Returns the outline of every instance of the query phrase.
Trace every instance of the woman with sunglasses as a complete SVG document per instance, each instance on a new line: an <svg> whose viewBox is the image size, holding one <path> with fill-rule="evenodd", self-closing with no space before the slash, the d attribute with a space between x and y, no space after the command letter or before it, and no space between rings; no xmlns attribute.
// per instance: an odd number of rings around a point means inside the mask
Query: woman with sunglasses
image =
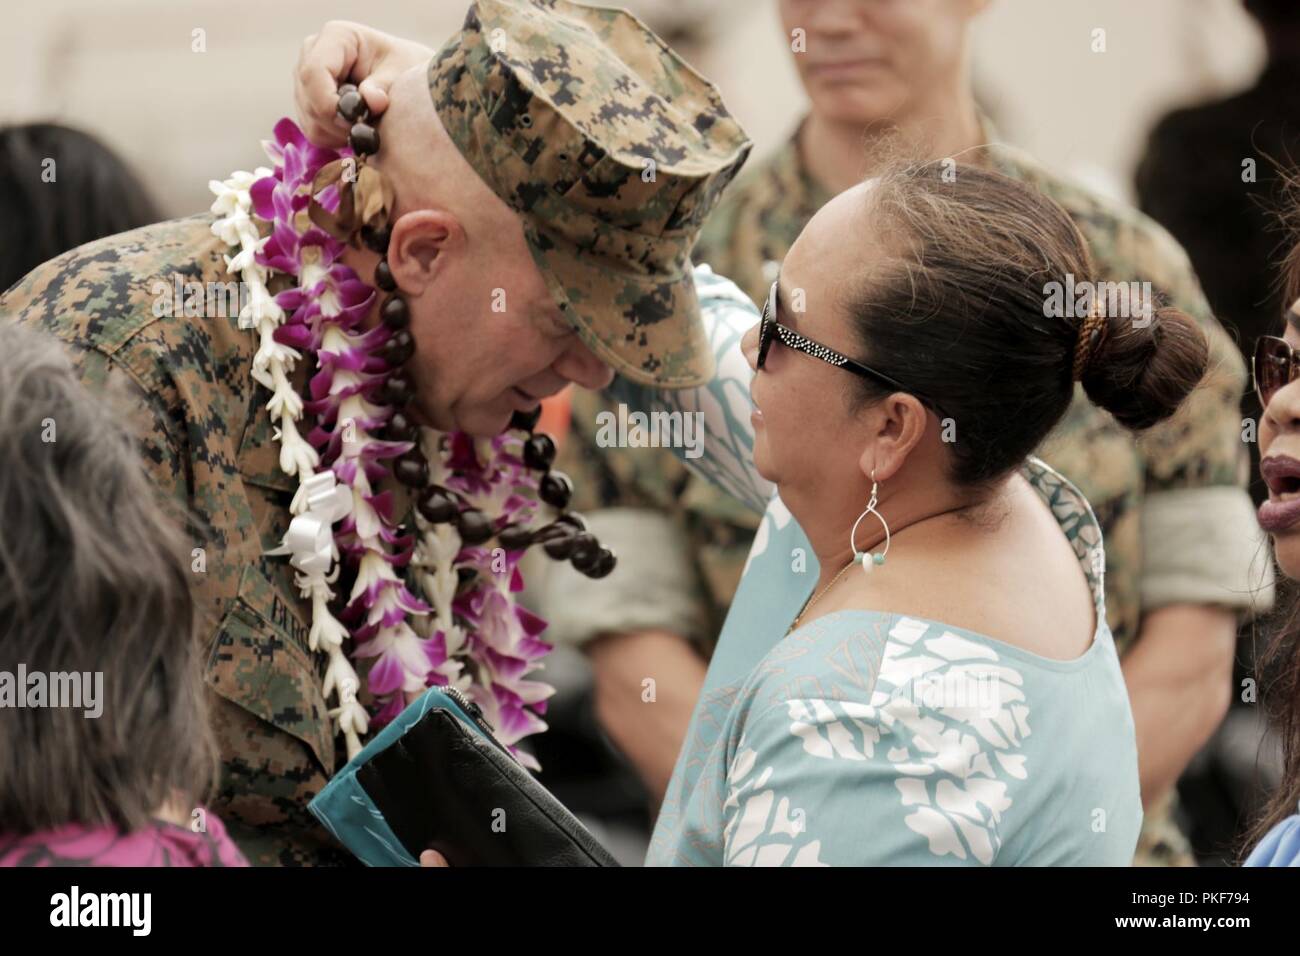
<svg viewBox="0 0 1300 956"><path fill-rule="evenodd" d="M1001 175L963 164L954 180L944 162L898 167L835 198L813 218L791 250L757 325L735 286L700 269L696 279L720 367L711 385L699 390L652 394L620 381L614 392L639 406L701 413L706 433L705 456L692 462L733 495L766 510L661 808L647 861L651 864L1083 864L1128 865L1142 819L1133 723L1119 661L1105 620L1101 531L1086 501L1068 480L1031 455L1065 413L1076 385L1130 429L1143 429L1172 414L1205 373L1207 346L1195 322L1177 311L1108 317L1102 307L1051 315L1048 290L1072 274L1076 289L1090 287L1091 261L1084 241L1066 213L1049 199Z"/></svg>
<svg viewBox="0 0 1300 956"><path fill-rule="evenodd" d="M1261 504L1258 514L1260 525L1272 538L1274 555L1280 570L1293 581L1300 579L1300 388L1295 383L1300 371L1300 248L1293 255L1291 291L1294 302L1286 317L1284 336L1261 336L1257 341L1252 365L1255 388L1263 411L1259 424L1260 472L1268 488L1268 499ZM1279 632L1260 664L1265 671L1280 665L1280 679L1267 685L1266 698L1282 737L1283 772L1281 781L1248 840L1255 846L1244 864L1248 866L1300 866L1300 816L1296 813L1300 798L1300 654L1294 640L1300 625L1300 599L1293 593L1290 612L1282 612Z"/></svg>

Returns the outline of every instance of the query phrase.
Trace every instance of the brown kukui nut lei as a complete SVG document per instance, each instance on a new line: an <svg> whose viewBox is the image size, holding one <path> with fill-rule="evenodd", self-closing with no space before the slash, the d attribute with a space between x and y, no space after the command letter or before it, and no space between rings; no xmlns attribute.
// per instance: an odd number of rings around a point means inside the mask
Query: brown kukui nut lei
<svg viewBox="0 0 1300 956"><path fill-rule="evenodd" d="M429 483L429 465L418 440L419 430L404 410L415 394L409 375L394 370L375 396L395 409L383 432L384 440L414 443L412 449L392 461L392 472L397 481L420 492L416 507L429 524L454 523L464 545L483 545L495 537L503 550L515 552L540 544L551 559L568 560L577 571L590 578L603 578L616 567L615 552L601 545L578 514L565 511L574 493L570 476L551 468L557 449L550 435L534 431L542 409L514 413L508 427L528 433L523 448L525 466L541 473L537 496L560 513L552 522L534 530L515 523L495 530L491 517L467 505L455 491ZM380 319L393 333L379 353L392 370L401 367L415 352L410 311L395 282L387 260L395 193L389 180L366 161L380 149L380 133L357 86L348 83L339 87L338 114L350 125L349 142L356 160L338 159L321 168L312 187L315 194L334 182L339 188L339 207L333 213L313 200L309 212L312 222L358 249L361 244L382 256L374 272L374 283L386 296L379 308ZM472 571L461 580L462 587L474 578Z"/></svg>

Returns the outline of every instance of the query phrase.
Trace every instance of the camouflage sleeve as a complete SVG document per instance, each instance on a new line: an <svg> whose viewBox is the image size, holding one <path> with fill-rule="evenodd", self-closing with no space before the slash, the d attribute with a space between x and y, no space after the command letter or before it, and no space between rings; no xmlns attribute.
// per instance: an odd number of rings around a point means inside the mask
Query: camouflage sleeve
<svg viewBox="0 0 1300 956"><path fill-rule="evenodd" d="M695 281L703 319L716 360L716 374L706 386L683 389L659 389L616 378L607 392L611 397L647 414L663 413L695 416L704 437L700 448L674 447L674 453L696 472L724 492L761 516L774 490L772 484L756 472L753 461L753 428L750 418L752 406L748 387L753 374L740 348L743 335L758 321L759 315L751 300L730 280L714 274L707 265L695 269Z"/></svg>
<svg viewBox="0 0 1300 956"><path fill-rule="evenodd" d="M1210 345L1207 375L1176 415L1140 435L1137 444L1144 465L1144 495L1141 518L1144 545L1141 578L1141 604L1144 610L1182 603L1210 604L1254 611L1266 610L1272 601L1272 573L1266 562L1256 560L1263 544L1246 487L1250 461L1243 437L1240 403L1246 384L1245 364L1235 344L1212 313L1185 253L1167 233L1152 225L1150 234L1134 230L1132 250L1119 250L1120 258L1139 264L1141 277L1199 323Z"/></svg>
<svg viewBox="0 0 1300 956"><path fill-rule="evenodd" d="M606 578L595 581L580 574L564 561L546 565L537 590L538 612L548 621L547 640L581 646L600 635L653 630L679 635L701 648L712 635L707 633L709 620L698 572L690 558L691 546L682 528L670 515L649 509L607 508L586 514L587 528L618 555L617 567Z"/></svg>
<svg viewBox="0 0 1300 956"><path fill-rule="evenodd" d="M1275 587L1270 550L1254 518L1252 501L1238 488L1222 485L1157 492L1147 497L1140 514L1144 545L1140 597L1143 611L1178 604L1210 604L1258 615L1272 608Z"/></svg>
<svg viewBox="0 0 1300 956"><path fill-rule="evenodd" d="M173 418L155 393L145 388L134 374L102 352L72 346L70 352L80 378L96 395L108 396L120 406L125 422L133 437L159 501L183 529L193 520L188 504L190 499L182 449L185 443L175 432Z"/></svg>

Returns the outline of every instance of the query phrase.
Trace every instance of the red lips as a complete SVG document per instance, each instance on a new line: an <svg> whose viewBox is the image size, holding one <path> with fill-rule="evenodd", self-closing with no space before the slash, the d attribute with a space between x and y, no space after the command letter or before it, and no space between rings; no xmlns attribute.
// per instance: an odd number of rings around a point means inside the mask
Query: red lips
<svg viewBox="0 0 1300 956"><path fill-rule="evenodd" d="M1261 528L1271 534L1280 534L1288 531L1300 521L1300 496L1283 500L1280 496L1300 492L1300 461L1285 455L1270 455L1261 460L1260 471L1270 491L1270 498L1260 506L1257 516Z"/></svg>
<svg viewBox="0 0 1300 956"><path fill-rule="evenodd" d="M1276 497L1285 494L1300 491L1300 461L1287 455L1271 455L1261 459L1260 472L1269 489L1271 495Z"/></svg>

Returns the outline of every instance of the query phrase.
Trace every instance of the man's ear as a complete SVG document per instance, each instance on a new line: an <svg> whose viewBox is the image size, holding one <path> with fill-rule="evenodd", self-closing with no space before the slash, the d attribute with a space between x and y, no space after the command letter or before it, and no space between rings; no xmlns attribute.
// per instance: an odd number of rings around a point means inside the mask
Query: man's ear
<svg viewBox="0 0 1300 956"><path fill-rule="evenodd" d="M888 396L871 407L864 417L870 424L870 432L865 436L867 440L859 460L859 466L863 474L869 478L874 467L876 481L883 482L897 474L908 457L920 442L929 423L925 406L911 394L899 392Z"/></svg>
<svg viewBox="0 0 1300 956"><path fill-rule="evenodd" d="M403 292L413 295L420 295L434 279L438 270L444 267L448 258L465 249L465 235L463 226L454 214L445 210L422 209L403 214L393 223L389 244L387 260L395 282Z"/></svg>

